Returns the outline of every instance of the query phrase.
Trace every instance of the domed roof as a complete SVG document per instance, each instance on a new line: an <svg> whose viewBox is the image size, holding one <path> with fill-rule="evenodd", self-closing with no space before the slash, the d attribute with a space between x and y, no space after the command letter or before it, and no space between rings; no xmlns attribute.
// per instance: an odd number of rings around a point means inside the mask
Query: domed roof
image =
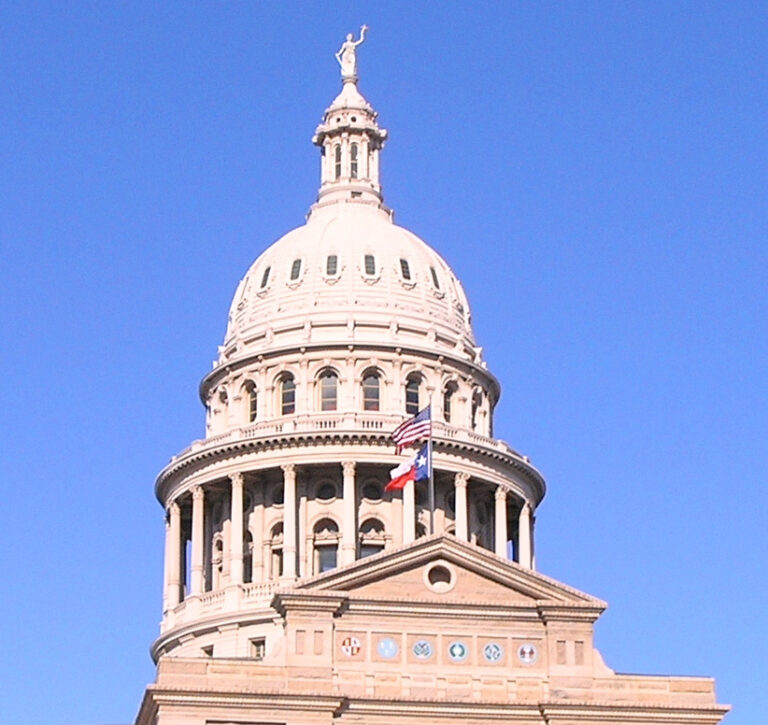
<svg viewBox="0 0 768 725"><path fill-rule="evenodd" d="M300 329L306 341L350 343L390 341L394 343L447 348L471 355L475 348L468 303L460 282L447 263L419 237L394 223L384 209L351 200L347 203L337 203L315 209L306 224L287 233L269 248L253 263L238 287L231 307L223 354L238 358L288 343L280 333Z"/></svg>
<svg viewBox="0 0 768 725"><path fill-rule="evenodd" d="M326 110L322 122L315 131L313 142L321 148L321 183L316 203L312 207L307 223L283 236L257 259L238 286L230 311L224 346L220 350L219 365L292 346L371 344L448 351L476 362L480 360L471 327L468 303L461 284L446 262L419 237L392 222L392 213L384 206L379 179L379 157L388 133L378 125L376 112L358 90L356 74L343 75L343 90Z"/></svg>

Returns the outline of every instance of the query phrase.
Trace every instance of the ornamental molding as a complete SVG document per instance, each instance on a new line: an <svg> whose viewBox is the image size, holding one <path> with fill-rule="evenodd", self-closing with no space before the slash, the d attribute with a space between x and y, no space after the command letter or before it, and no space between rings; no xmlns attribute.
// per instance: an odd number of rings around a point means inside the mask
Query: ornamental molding
<svg viewBox="0 0 768 725"><path fill-rule="evenodd" d="M333 445L391 447L390 430L397 426L388 420L385 433L383 422L370 429L321 428L304 431L274 430L284 426L288 428L294 422L289 420L284 425L278 422L260 435L260 424L247 428L235 429L219 436L198 441L171 461L159 474L155 483L155 494L161 502L182 476L186 476L207 464L225 461L235 456L266 451L308 449L317 448L319 452ZM437 431L433 438L436 453L457 454L470 459L479 459L492 467L494 463L516 471L531 488L536 506L546 493L546 484L541 474L528 460L516 453L503 442L466 431L443 426L443 430L435 426ZM448 437L440 433L454 433L471 440ZM308 462L300 465L315 465L320 462ZM314 416L308 416L307 421L311 424ZM381 460L383 464L393 463L388 460ZM279 464L269 464L269 469Z"/></svg>

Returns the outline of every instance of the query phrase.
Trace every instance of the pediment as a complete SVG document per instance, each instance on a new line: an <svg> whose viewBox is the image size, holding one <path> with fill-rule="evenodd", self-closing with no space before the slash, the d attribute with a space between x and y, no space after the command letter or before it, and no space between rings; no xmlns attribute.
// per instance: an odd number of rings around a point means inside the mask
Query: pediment
<svg viewBox="0 0 768 725"><path fill-rule="evenodd" d="M486 602L490 606L497 605L531 607L544 607L553 612L561 607L565 610L586 608L595 612L595 619L607 605L600 600L543 575L497 556L489 551L449 535L435 535L422 538L406 546L363 559L303 581L294 588L308 592L344 592L353 598L432 600L447 602ZM446 569L451 581L445 582Z"/></svg>

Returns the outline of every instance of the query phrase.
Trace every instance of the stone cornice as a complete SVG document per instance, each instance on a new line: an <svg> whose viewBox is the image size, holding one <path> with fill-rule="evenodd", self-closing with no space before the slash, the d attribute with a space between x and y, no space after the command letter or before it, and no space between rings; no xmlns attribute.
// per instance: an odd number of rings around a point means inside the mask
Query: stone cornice
<svg viewBox="0 0 768 725"><path fill-rule="evenodd" d="M152 644L150 648L150 654L154 662L157 662L164 649L174 642L189 636L196 636L210 632L229 625L245 625L274 620L279 620L279 614L265 602L261 602L253 608L244 607L236 611L222 612L206 617L197 618L190 622L162 633Z"/></svg>
<svg viewBox="0 0 768 725"><path fill-rule="evenodd" d="M288 610L307 612L324 612L336 615L344 606L348 599L348 594L344 592L322 592L287 590L279 590L274 595L271 605L278 613L284 616Z"/></svg>

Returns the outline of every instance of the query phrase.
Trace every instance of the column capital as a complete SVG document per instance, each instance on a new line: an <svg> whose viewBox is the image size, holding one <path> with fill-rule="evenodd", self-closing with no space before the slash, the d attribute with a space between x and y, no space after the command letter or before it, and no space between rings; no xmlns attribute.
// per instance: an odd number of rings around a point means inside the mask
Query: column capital
<svg viewBox="0 0 768 725"><path fill-rule="evenodd" d="M466 488L470 477L468 473L464 472L459 472L455 474L454 480L454 484L456 488Z"/></svg>
<svg viewBox="0 0 768 725"><path fill-rule="evenodd" d="M281 467L285 478L294 478L296 473L296 465L292 463L282 464Z"/></svg>
<svg viewBox="0 0 768 725"><path fill-rule="evenodd" d="M242 487L244 480L244 476L242 472L235 472L229 476L230 482L233 487L237 486Z"/></svg>
<svg viewBox="0 0 768 725"><path fill-rule="evenodd" d="M352 476L355 474L356 466L356 461L343 461L341 465L342 465L343 472L344 476Z"/></svg>
<svg viewBox="0 0 768 725"><path fill-rule="evenodd" d="M204 496L204 491L202 485L195 485L192 490L192 496L193 500L202 500Z"/></svg>
<svg viewBox="0 0 768 725"><path fill-rule="evenodd" d="M507 490L501 486L498 486L495 491L494 495L496 502L501 500L506 501L507 495Z"/></svg>
<svg viewBox="0 0 768 725"><path fill-rule="evenodd" d="M168 507L168 511L169 515L176 516L180 514L180 507L177 501L173 500Z"/></svg>

